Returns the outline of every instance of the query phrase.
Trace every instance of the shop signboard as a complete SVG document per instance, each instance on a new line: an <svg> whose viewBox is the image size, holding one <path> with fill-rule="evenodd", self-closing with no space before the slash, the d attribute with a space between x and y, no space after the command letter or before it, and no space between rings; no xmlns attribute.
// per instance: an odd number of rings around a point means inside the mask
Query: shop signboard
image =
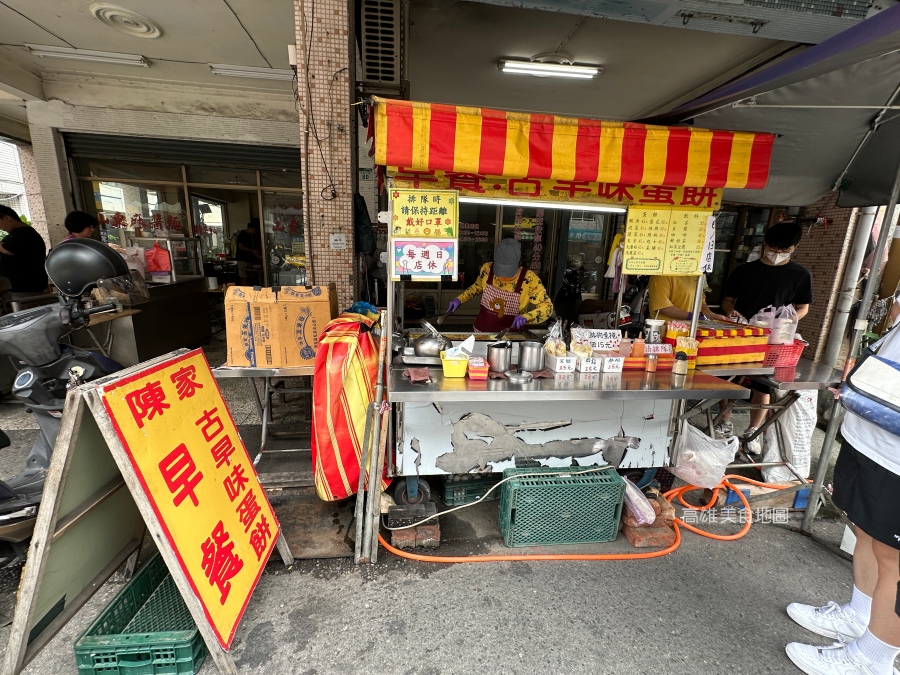
<svg viewBox="0 0 900 675"><path fill-rule="evenodd" d="M434 238L454 239L458 238L458 194L456 190L433 189L390 189L391 205L391 236L398 237Z"/></svg>
<svg viewBox="0 0 900 675"><path fill-rule="evenodd" d="M109 417L114 431L156 519L223 650L230 647L237 626L279 535L279 523L262 489L249 456L201 349L163 360L99 388L99 398Z"/></svg>
<svg viewBox="0 0 900 675"><path fill-rule="evenodd" d="M456 239L433 239L401 238L393 237L391 241L392 260L391 275L392 280L404 279L418 281L439 280L443 277L449 276L456 280L458 272L457 256L458 244Z"/></svg>
<svg viewBox="0 0 900 675"><path fill-rule="evenodd" d="M708 252L714 245L714 225L710 228L711 212L696 210L631 207L628 214L624 246L623 272L627 274L697 276L709 266Z"/></svg>
<svg viewBox="0 0 900 675"><path fill-rule="evenodd" d="M454 190L461 196L498 199L575 202L624 206L649 206L661 208L707 210L717 210L721 205L723 188L673 186L633 183L603 183L580 180L566 180L492 176L483 174L437 171L413 171L398 167L389 167L388 171L391 178L392 193L410 188L429 193L439 190Z"/></svg>

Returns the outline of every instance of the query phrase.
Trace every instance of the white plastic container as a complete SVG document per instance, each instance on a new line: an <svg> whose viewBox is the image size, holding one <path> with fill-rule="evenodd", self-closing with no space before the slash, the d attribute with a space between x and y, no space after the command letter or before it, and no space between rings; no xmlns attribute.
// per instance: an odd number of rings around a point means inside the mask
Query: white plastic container
<svg viewBox="0 0 900 675"><path fill-rule="evenodd" d="M601 358L593 357L577 357L577 365L576 367L577 371L584 373L597 373L601 372Z"/></svg>
<svg viewBox="0 0 900 675"><path fill-rule="evenodd" d="M570 373L575 372L577 364L578 357L570 352L564 357L558 357L546 351L544 357L546 367L555 372L560 373Z"/></svg>
<svg viewBox="0 0 900 675"><path fill-rule="evenodd" d="M607 373L621 373L623 370L625 357L619 356L605 356L602 360L602 372Z"/></svg>

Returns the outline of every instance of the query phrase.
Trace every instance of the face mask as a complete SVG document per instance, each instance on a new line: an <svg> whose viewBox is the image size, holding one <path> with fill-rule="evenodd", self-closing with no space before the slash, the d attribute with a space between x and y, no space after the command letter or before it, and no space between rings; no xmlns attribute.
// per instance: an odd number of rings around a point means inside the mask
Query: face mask
<svg viewBox="0 0 900 675"><path fill-rule="evenodd" d="M786 261L791 257L791 253L779 253L771 251L765 251L765 257L776 266Z"/></svg>

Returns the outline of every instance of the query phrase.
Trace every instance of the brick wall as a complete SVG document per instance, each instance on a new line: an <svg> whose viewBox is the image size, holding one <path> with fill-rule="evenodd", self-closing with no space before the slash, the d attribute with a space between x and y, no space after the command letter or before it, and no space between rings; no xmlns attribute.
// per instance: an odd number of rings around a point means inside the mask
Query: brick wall
<svg viewBox="0 0 900 675"><path fill-rule="evenodd" d="M830 192L826 197L802 210L801 216L822 216L828 219L828 226L804 226L803 239L791 259L808 268L812 274L813 292L813 301L808 314L799 324L799 331L810 344L804 353L805 357L819 360L823 354L845 265L846 257L852 243L858 210L837 207L835 203L836 195Z"/></svg>
<svg viewBox="0 0 900 675"><path fill-rule="evenodd" d="M353 226L353 174L355 167L356 141L351 131L356 126L355 109L350 106L352 67L350 59L351 19L347 0L295 0L295 24L297 40L298 84L300 102L301 154L307 188L304 194L304 215L308 260L313 280L318 284L333 282L337 285L340 307L344 308L356 299L356 261ZM345 234L346 249L330 248L331 234ZM309 67L307 72L307 49L309 49Z"/></svg>

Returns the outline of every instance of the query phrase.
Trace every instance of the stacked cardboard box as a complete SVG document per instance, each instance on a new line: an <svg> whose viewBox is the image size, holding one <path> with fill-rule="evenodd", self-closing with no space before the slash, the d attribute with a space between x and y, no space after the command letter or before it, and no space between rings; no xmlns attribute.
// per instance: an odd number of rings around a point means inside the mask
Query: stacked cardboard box
<svg viewBox="0 0 900 675"><path fill-rule="evenodd" d="M337 315L337 296L334 284L326 286L304 287L287 286L271 288L231 287L226 291L225 302L228 365L272 368L306 366L314 365L319 336L327 323Z"/></svg>

